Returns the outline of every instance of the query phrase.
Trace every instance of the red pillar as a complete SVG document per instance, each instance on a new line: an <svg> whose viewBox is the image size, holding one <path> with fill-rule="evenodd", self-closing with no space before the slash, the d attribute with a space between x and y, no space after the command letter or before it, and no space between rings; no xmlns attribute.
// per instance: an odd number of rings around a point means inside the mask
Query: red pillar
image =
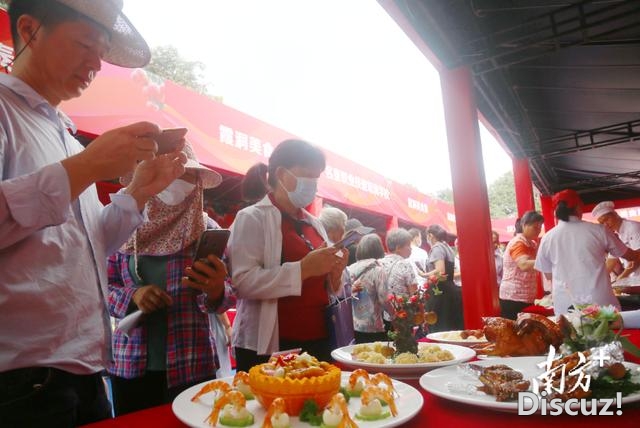
<svg viewBox="0 0 640 428"><path fill-rule="evenodd" d="M542 214L544 218L544 225L545 233L552 229L555 225L555 216L552 203L552 196L540 196L541 206L542 210Z"/></svg>
<svg viewBox="0 0 640 428"><path fill-rule="evenodd" d="M535 209L532 182L530 172L528 159L518 159L514 158L512 161L514 177L516 200L518 215L520 217L526 212Z"/></svg>
<svg viewBox="0 0 640 428"><path fill-rule="evenodd" d="M440 73L451 168L454 202L460 259L465 328L482 328L482 317L497 315L499 311L494 255L492 247L491 223L479 132L477 109L473 93L473 84L470 71L466 66L450 70L444 70Z"/></svg>

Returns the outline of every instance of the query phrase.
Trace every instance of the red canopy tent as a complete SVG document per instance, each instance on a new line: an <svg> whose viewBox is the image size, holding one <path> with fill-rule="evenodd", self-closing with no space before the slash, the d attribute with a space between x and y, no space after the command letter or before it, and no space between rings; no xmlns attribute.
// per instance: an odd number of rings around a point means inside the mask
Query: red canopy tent
<svg viewBox="0 0 640 428"><path fill-rule="evenodd" d="M141 120L152 121L162 127L188 127L187 138L193 146L201 162L219 170L242 175L247 169L257 162L266 162L272 150L279 142L296 136L209 98L170 82L159 79L140 70L130 70L104 64L102 71L82 97L63 103L62 108L74 121L80 130L96 135L115 127ZM388 179L380 174L325 149L327 160L327 168L320 180L318 196L324 199L348 205L422 225L438 223L453 231L455 227L455 218L452 206Z"/></svg>

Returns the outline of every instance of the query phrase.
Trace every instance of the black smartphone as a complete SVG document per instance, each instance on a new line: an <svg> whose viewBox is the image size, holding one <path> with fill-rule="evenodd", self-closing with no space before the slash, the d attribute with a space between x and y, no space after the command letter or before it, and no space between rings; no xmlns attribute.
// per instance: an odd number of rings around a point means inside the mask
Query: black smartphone
<svg viewBox="0 0 640 428"><path fill-rule="evenodd" d="M161 133L153 137L157 144L158 148L157 154L159 155L169 153L174 151L180 147L181 143L187 132L187 128L172 128L162 130Z"/></svg>
<svg viewBox="0 0 640 428"><path fill-rule="evenodd" d="M212 254L219 258L222 258L230 235L230 229L210 229L204 231L200 237L198 242L194 261L203 259L206 260L208 255Z"/></svg>
<svg viewBox="0 0 640 428"><path fill-rule="evenodd" d="M371 227L362 226L351 230L345 234L343 238L339 241L332 245L337 248L342 248L347 247L359 241L359 239L366 235L375 231L375 229Z"/></svg>

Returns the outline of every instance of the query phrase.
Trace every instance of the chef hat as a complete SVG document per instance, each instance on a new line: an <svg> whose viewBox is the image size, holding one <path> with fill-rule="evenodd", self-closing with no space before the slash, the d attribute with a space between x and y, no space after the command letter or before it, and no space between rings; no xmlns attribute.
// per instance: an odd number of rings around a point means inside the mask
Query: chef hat
<svg viewBox="0 0 640 428"><path fill-rule="evenodd" d="M615 212L614 206L614 202L610 201L603 201L596 205L593 209L591 213L594 219L596 219L596 220L600 217L608 213Z"/></svg>

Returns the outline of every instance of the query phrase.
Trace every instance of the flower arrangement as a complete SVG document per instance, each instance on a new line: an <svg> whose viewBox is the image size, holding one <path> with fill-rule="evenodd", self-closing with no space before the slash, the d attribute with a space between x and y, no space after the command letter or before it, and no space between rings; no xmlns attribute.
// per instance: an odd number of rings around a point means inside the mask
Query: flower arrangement
<svg viewBox="0 0 640 428"><path fill-rule="evenodd" d="M574 310L569 312L565 317L569 323L560 324L564 327L565 333L565 338L563 346L569 353L587 350L596 346L615 341L618 335L610 326L610 323L618 320L620 316L617 309L611 305L605 306L601 306L593 305L577 305Z"/></svg>
<svg viewBox="0 0 640 428"><path fill-rule="evenodd" d="M435 296L443 293L436 285L445 279L442 276L432 275L428 280L424 288L420 288L414 293L408 296L404 295L389 294L388 299L391 314L394 316L392 323L393 330L389 332L389 337L393 340L397 355L404 352L417 353L417 340L414 333L415 328L422 326L425 331L425 326L437 323L437 313L425 310L427 302L430 298L429 290L430 288Z"/></svg>

